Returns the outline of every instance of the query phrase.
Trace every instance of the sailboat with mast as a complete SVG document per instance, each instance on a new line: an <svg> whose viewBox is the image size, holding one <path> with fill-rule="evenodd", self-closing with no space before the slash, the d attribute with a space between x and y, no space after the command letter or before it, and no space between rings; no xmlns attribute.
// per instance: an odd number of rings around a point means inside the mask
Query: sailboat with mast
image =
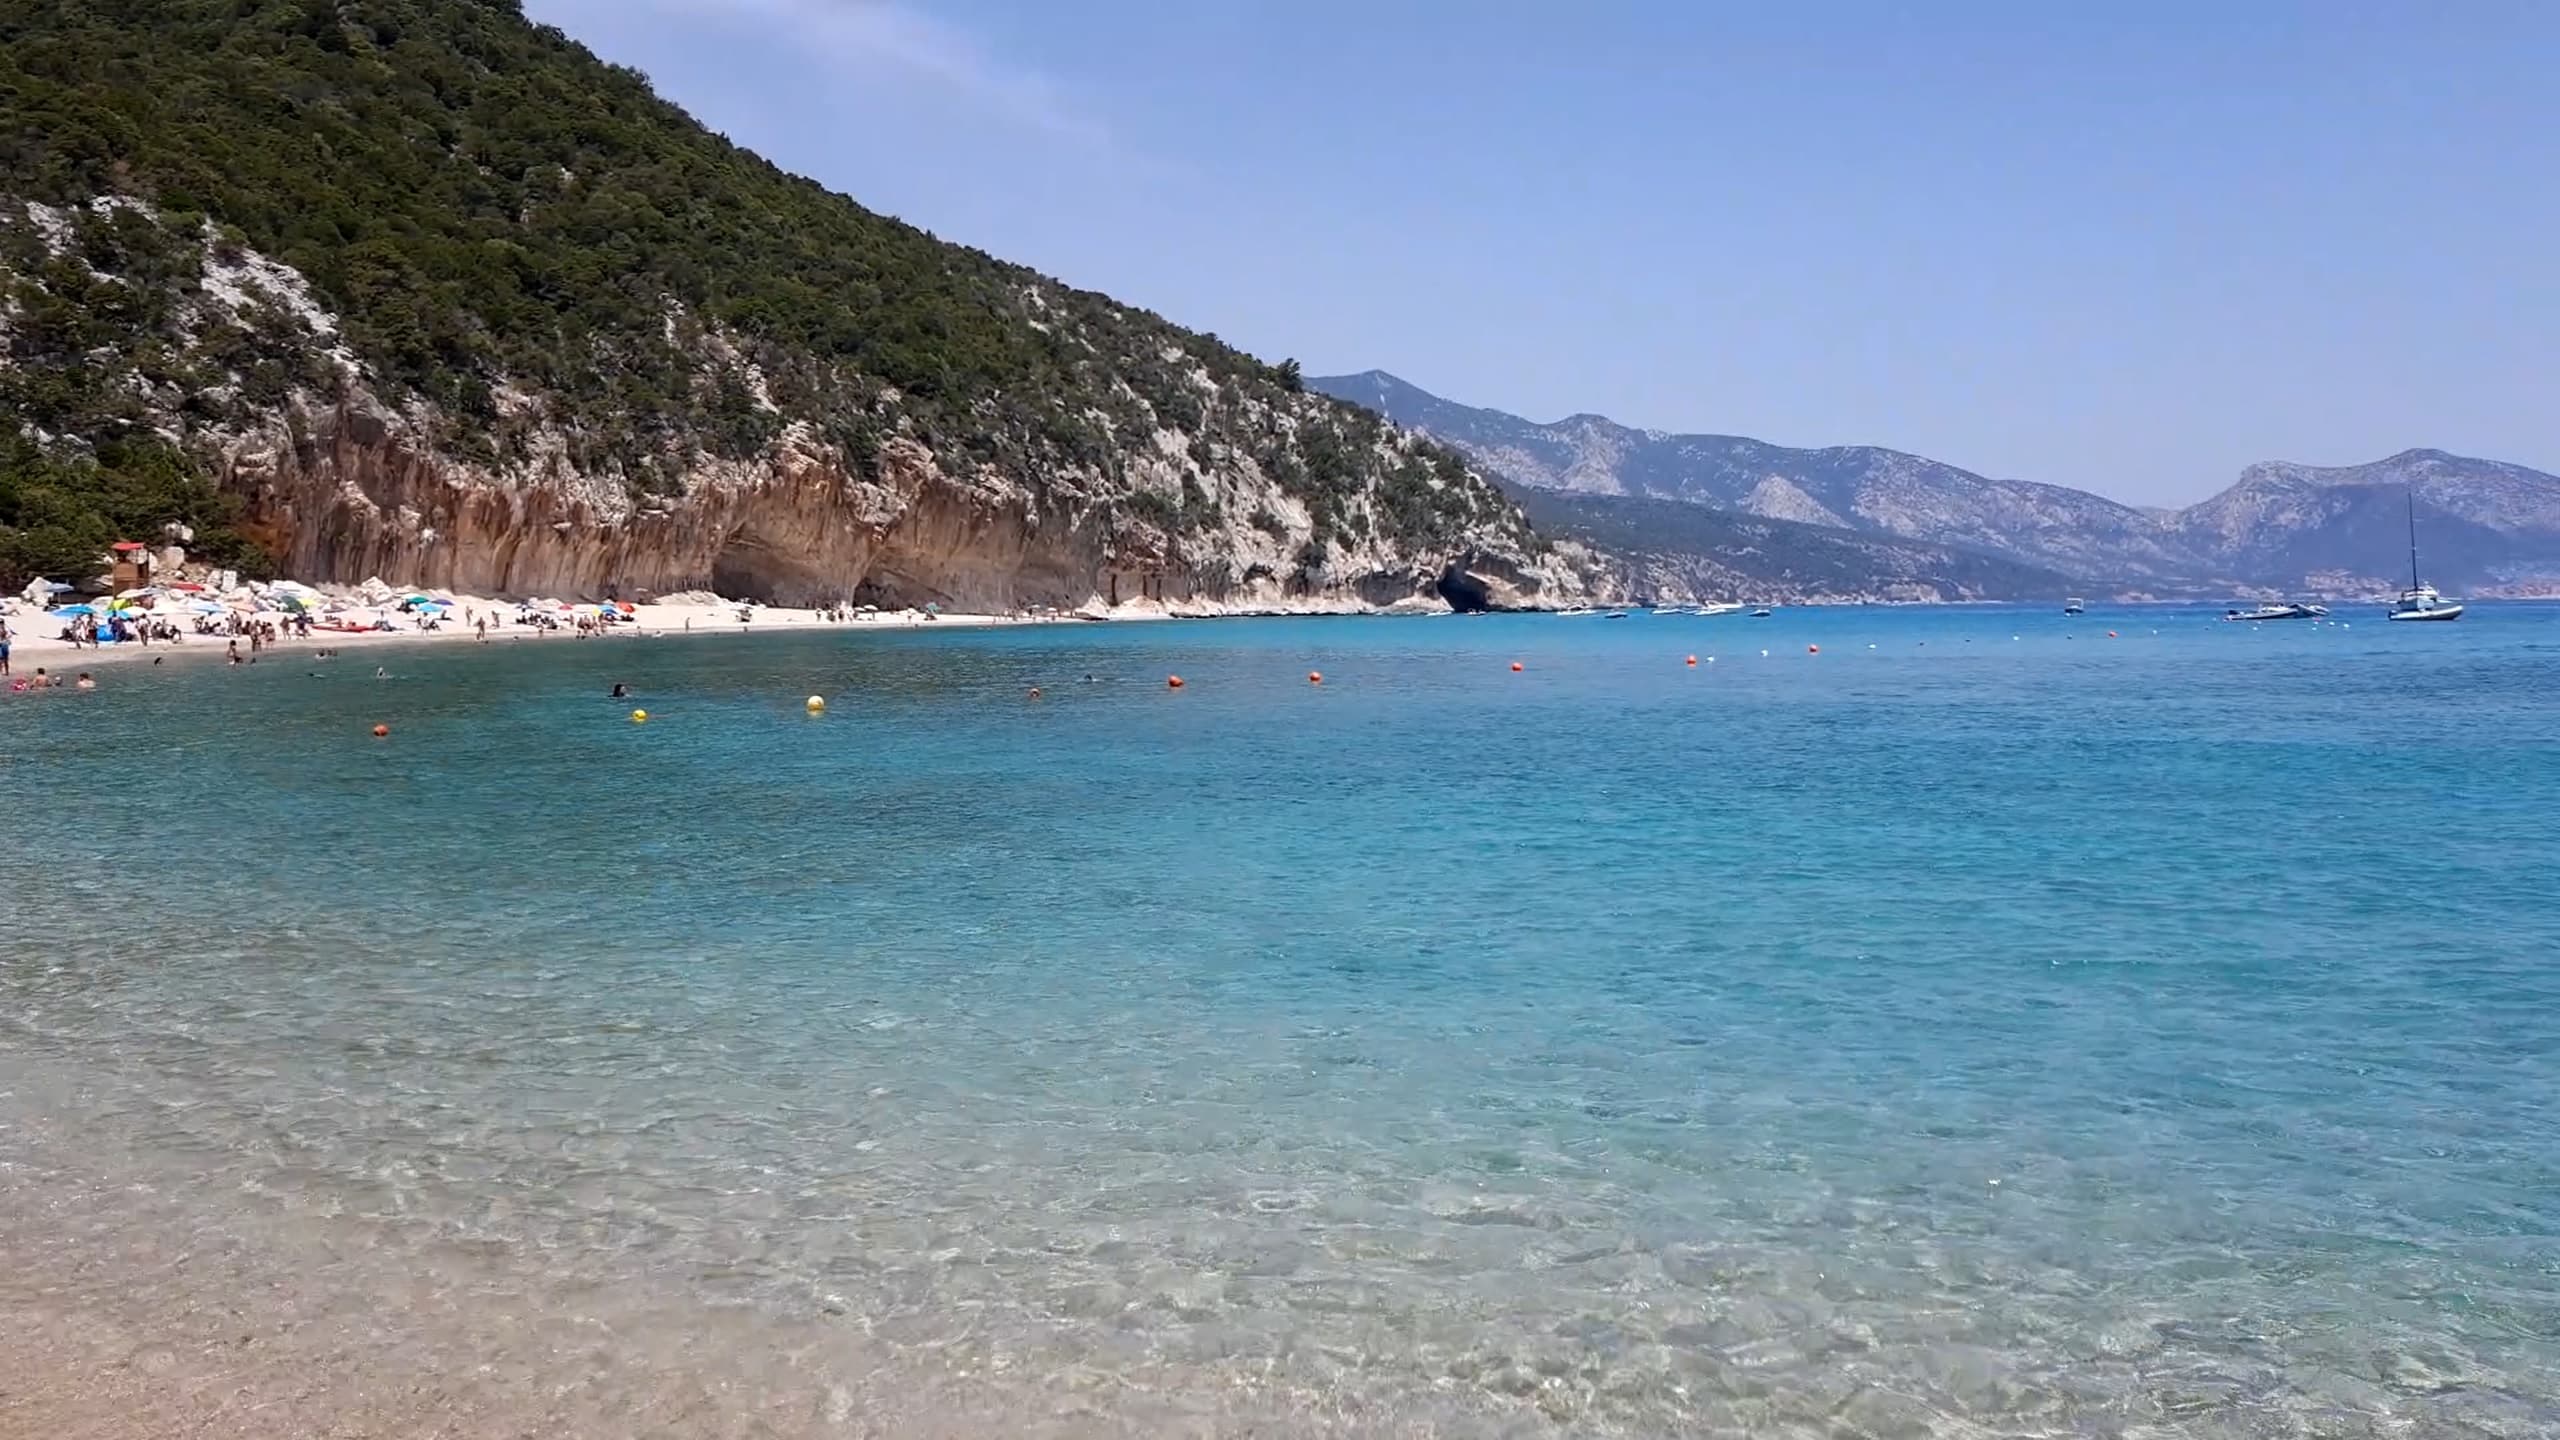
<svg viewBox="0 0 2560 1440"><path fill-rule="evenodd" d="M2415 525L2413 489L2408 498L2411 574L2411 586L2403 591L2387 618L2392 621L2456 621L2464 612L2463 604L2446 600L2433 588L2420 580Z"/></svg>

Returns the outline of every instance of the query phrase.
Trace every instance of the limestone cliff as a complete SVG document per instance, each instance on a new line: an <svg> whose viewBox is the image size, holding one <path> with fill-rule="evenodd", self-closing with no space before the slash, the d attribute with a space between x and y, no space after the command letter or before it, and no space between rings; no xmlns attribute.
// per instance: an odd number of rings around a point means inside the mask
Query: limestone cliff
<svg viewBox="0 0 2560 1440"><path fill-rule="evenodd" d="M1375 538L1329 548L1314 567L1301 564L1313 532L1306 508L1247 465L1220 477L1227 514L1262 518L1179 533L1128 516L1100 483L1040 486L984 473L952 475L923 443L893 438L860 468L795 423L761 457L698 460L675 493L639 497L569 466L560 435L541 445L549 459L509 474L434 451L408 419L366 398L295 404L221 446L220 484L248 501L248 528L291 575L348 583L372 575L483 594L593 597L704 589L791 605L833 600L985 611L1156 600L1175 610L1353 610L1443 599L1443 578L1453 567L1482 581L1484 599L1502 609L1562 603L1588 592L1600 567L1575 545L1526 547L1500 524L1422 550ZM1187 472L1167 458L1141 480L1177 488Z"/></svg>
<svg viewBox="0 0 2560 1440"><path fill-rule="evenodd" d="M496 595L622 596L703 588L785 604L833 600L985 610L1152 601L1190 610L1361 609L1440 600L1452 566L1484 582L1463 592L1504 608L1563 603L1588 593L1600 569L1586 550L1541 541L1516 509L1432 445L1322 397L1220 383L1201 366L1183 375L1198 433L1167 423L1131 396L1142 429L1077 465L1038 455L949 458L885 396L877 441L857 459L807 418L785 414L733 338L703 329L691 337L708 384L735 383L772 423L772 438L737 454L680 432L654 453L652 484L636 486L618 456L589 444L594 419L519 385L497 386L498 416L467 450L453 446L457 423L424 398L388 404L343 324L296 269L206 233L177 235L150 205L110 196L77 211L30 203L0 204L0 234L41 260L18 266L17 295L53 302L61 266L77 263L90 286L132 290L139 279L88 268L83 231L112 224L128 245L146 236L184 254L150 307L162 320L133 343L195 364L155 386L137 365L122 390L134 414L196 458L247 507L243 526L288 575L349 583L369 576ZM1322 450L1332 479L1311 495L1305 481L1310 451ZM11 352L1 370L42 371L41 357ZM80 448L88 436L37 431L44 444ZM288 377L261 393L253 371Z"/></svg>
<svg viewBox="0 0 2560 1440"><path fill-rule="evenodd" d="M1451 450L1303 387L1294 362L1270 363L1151 313L933 236L746 153L508 0L355 0L245 7L230 0L28 0L0 17L0 263L0 558L81 550L97 531L214 515L188 485L222 485L279 567L313 580L390 579L512 594L583 596L706 587L776 600L855 599L987 608L1137 599L1200 609L1569 602L1590 585L1588 556L1552 545Z"/></svg>

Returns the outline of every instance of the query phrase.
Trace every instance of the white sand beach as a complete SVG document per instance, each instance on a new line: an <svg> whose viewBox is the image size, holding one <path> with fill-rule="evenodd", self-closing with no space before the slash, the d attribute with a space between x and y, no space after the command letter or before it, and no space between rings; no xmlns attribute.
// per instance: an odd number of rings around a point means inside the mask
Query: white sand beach
<svg viewBox="0 0 2560 1440"><path fill-rule="evenodd" d="M241 622L275 625L280 633L257 649L294 654L316 648L358 650L390 645L570 643L583 639L740 636L830 629L883 630L1065 623L1161 617L1162 610L1133 608L1108 615L946 613L928 610L827 610L746 604L700 593L635 605L618 619L604 620L597 606L569 607L557 601L527 602L431 591L441 604L430 618L392 608L361 605L354 595L328 595L328 602L347 601L346 613L377 621L389 628L333 629L318 625L306 635L284 625L289 615L279 610L245 612ZM204 617L217 633L200 633L183 603L135 612L163 615L177 623L179 638L91 645L64 638L75 620L14 600L0 614L10 634L12 677L31 677L39 668L65 682L82 671L160 659L222 661L236 643L245 664L254 657L247 635L229 633L231 615Z"/></svg>

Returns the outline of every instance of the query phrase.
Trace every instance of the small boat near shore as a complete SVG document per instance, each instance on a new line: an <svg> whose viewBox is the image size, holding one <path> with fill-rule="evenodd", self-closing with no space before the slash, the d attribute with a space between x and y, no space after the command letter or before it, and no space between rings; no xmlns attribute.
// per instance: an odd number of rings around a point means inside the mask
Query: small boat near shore
<svg viewBox="0 0 2560 1440"><path fill-rule="evenodd" d="M2087 608L2085 599L2076 597L2067 598L2063 611L2066 616L2075 616L2085 614Z"/></svg>

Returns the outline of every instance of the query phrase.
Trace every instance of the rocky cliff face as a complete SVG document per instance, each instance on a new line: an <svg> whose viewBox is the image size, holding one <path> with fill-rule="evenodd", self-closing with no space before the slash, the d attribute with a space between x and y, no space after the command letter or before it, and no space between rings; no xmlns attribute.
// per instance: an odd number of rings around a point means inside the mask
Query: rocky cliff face
<svg viewBox="0 0 2560 1440"><path fill-rule="evenodd" d="M289 574L348 583L370 576L491 595L623 596L697 589L791 605L833 600L985 611L1155 601L1177 610L1341 610L1442 603L1448 574L1475 576L1483 603L1507 609L1560 603L1587 593L1600 571L1588 553L1573 546L1526 548L1497 525L1423 551L1376 540L1337 547L1311 572L1298 565L1311 533L1305 509L1261 476L1228 474L1229 513L1262 516L1275 530L1238 522L1181 534L1126 520L1106 487L1044 489L984 473L952 475L926 445L896 438L860 468L795 424L764 455L746 460L700 459L676 494L642 497L569 466L559 436L543 446L548 460L510 474L432 451L407 418L363 396L320 405L297 402L265 425L222 446L221 484L249 501L249 527ZM1158 479L1179 479L1170 459Z"/></svg>
<svg viewBox="0 0 2560 1440"><path fill-rule="evenodd" d="M19 260L0 273L13 315L106 296L150 325L100 325L70 364L107 373L118 412L97 424L154 429L247 503L244 526L287 574L319 583L383 579L495 595L601 598L698 589L786 604L837 600L992 611L1152 602L1174 610L1348 610L1457 603L1527 609L1584 598L1608 573L1585 549L1543 541L1513 504L1427 441L1319 396L1219 379L1169 346L1179 419L1121 386L1121 413L1093 417L1101 439L1080 462L1041 452L955 455L902 415L893 391L865 418L878 437L857 455L774 395L746 346L710 325L684 326L705 388L740 394L770 440L740 448L682 431L663 436L639 485L579 407L501 380L487 433L471 431L423 396L387 401L360 346L301 272L127 196L74 209L0 200L0 239ZM22 327L0 326L0 380L42 381L50 359ZM107 226L154 261L117 274L92 232ZM80 451L92 437L22 424L44 446Z"/></svg>
<svg viewBox="0 0 2560 1440"><path fill-rule="evenodd" d="M384 579L569 597L705 586L772 599L854 598L985 608L1140 599L1181 609L1557 603L1584 592L1588 559L1553 547L1452 451L1303 387L1298 373L1138 308L932 235L747 153L510 1L334 0L244 6L232 0L25 0L0 14L0 482L0 559L87 545L90 535L230 508L200 482L219 480L285 568L316 580ZM11 476L43 471L41 504Z"/></svg>

